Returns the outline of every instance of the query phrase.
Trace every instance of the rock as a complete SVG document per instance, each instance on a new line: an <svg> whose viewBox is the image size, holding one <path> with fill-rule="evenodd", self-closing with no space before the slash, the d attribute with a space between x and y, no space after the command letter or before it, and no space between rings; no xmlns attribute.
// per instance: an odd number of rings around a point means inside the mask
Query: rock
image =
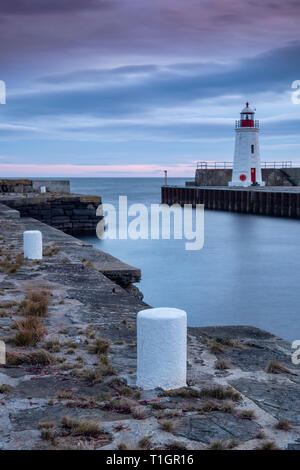
<svg viewBox="0 0 300 470"><path fill-rule="evenodd" d="M242 419L230 413L216 412L212 412L205 415L201 415L183 419L179 422L178 426L174 432L174 434L205 443L209 443L213 441L218 441L234 439L240 441L245 441L251 439L253 439L260 429L259 425L253 421Z"/></svg>
<svg viewBox="0 0 300 470"><path fill-rule="evenodd" d="M292 424L300 426L300 403L299 399L300 395L299 390L299 385L290 383L280 383L275 379L272 381L263 381L253 380L245 378L241 378L241 379L230 381L231 385L256 403L261 408L279 420L280 419L286 419Z"/></svg>

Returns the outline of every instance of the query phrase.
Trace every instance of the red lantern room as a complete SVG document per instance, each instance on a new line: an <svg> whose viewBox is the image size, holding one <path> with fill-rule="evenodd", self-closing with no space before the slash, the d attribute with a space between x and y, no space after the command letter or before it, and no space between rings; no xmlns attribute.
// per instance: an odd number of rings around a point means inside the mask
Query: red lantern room
<svg viewBox="0 0 300 470"><path fill-rule="evenodd" d="M247 102L245 107L243 109L240 114L241 117L240 120L236 121L236 129L243 128L255 128L259 129L259 122L258 120L254 120L255 112L252 108L249 107L249 103Z"/></svg>
<svg viewBox="0 0 300 470"><path fill-rule="evenodd" d="M249 103L247 101L246 106L243 110L242 109L240 123L240 127L254 127L254 111L249 107Z"/></svg>

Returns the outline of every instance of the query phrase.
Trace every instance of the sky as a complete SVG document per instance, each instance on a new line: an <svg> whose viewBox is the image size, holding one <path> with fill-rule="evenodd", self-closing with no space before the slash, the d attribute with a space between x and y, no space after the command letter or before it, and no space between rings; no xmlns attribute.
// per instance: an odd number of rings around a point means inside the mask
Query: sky
<svg viewBox="0 0 300 470"><path fill-rule="evenodd" d="M292 104L292 82L300 79L300 0L246 0L128 0L0 0L0 79L6 84L6 104L0 104L0 176L62 176L162 176L164 168L170 176L193 176L196 161L232 161L234 148L234 124L246 100L257 109L256 118L260 120L261 160L266 161L290 160L300 164L300 105Z"/></svg>

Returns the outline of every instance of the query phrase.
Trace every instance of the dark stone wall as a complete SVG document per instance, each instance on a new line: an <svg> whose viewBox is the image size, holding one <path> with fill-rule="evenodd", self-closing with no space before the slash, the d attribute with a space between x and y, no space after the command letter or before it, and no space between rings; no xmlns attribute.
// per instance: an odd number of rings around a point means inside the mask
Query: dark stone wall
<svg viewBox="0 0 300 470"><path fill-rule="evenodd" d="M267 186L300 186L300 168L291 168L273 169L269 169L262 169L262 175L263 179L266 183Z"/></svg>
<svg viewBox="0 0 300 470"><path fill-rule="evenodd" d="M232 169L197 169L195 176L195 182L197 186L227 186L232 176Z"/></svg>
<svg viewBox="0 0 300 470"><path fill-rule="evenodd" d="M0 179L0 193L20 193L24 194L31 193L40 193L40 187L45 186L47 192L64 193L70 193L70 182L67 180L42 180L20 179Z"/></svg>
<svg viewBox="0 0 300 470"><path fill-rule="evenodd" d="M95 215L97 208L101 203L101 197L92 196L70 195L68 196L45 196L22 198L24 197L10 198L1 197L1 202L11 208L20 212L21 217L31 217L70 234L91 233L95 233L98 222L104 217Z"/></svg>
<svg viewBox="0 0 300 470"><path fill-rule="evenodd" d="M202 187L196 188L163 186L161 189L162 192L161 203L171 205L176 203L181 205L192 204L194 208L198 204L204 204L205 209L220 210L245 213L267 215L283 217L300 218L300 191L291 190L290 192L286 191L262 189L245 188L241 189L229 188L206 188Z"/></svg>
<svg viewBox="0 0 300 470"><path fill-rule="evenodd" d="M0 193L25 193L32 192L32 181L30 180L24 179L16 180L4 179L0 179Z"/></svg>
<svg viewBox="0 0 300 470"><path fill-rule="evenodd" d="M262 178L265 182L267 186L300 186L300 168L262 168ZM231 180L232 176L232 169L197 169L195 175L195 186L228 186L228 184Z"/></svg>

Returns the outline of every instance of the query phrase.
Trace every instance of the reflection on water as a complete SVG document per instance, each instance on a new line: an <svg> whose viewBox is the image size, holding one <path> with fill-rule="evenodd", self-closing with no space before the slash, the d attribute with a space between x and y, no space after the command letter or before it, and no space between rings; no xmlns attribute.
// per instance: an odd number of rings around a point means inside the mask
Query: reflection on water
<svg viewBox="0 0 300 470"><path fill-rule="evenodd" d="M290 340L300 339L299 291L300 243L300 221L268 217L213 211L205 211L205 239L204 248L199 251L188 251L184 249L185 240L99 240L95 237L85 237L97 247L142 270L142 280L139 286L145 297L145 301L154 306L172 306L185 309L188 314L188 321L191 326L236 324L253 325L270 331ZM139 202L149 205L160 202L160 187L163 180L148 178L93 178L81 179L71 179L71 190L80 193L101 195L104 202L117 203L119 195L127 195L129 204ZM183 184L184 179L174 179L171 184Z"/></svg>

